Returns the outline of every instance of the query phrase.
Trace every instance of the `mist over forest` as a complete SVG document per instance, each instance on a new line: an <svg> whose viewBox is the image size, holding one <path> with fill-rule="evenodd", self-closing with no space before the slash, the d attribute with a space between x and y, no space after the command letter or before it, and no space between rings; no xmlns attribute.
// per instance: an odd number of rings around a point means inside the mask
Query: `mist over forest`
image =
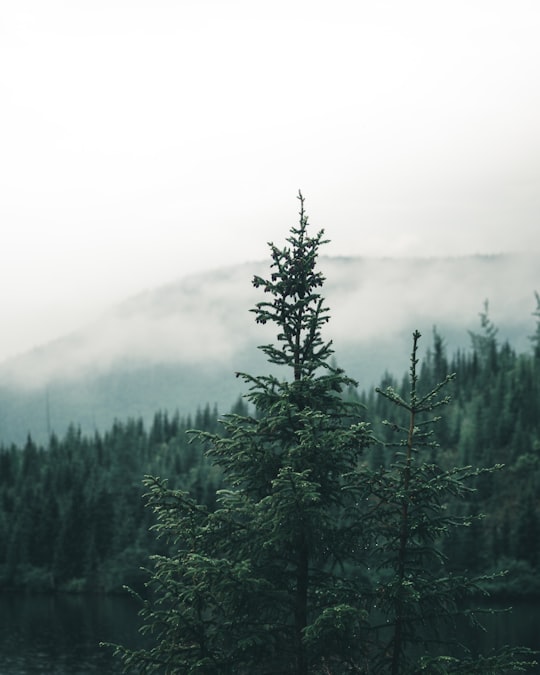
<svg viewBox="0 0 540 675"><path fill-rule="evenodd" d="M535 258L526 256L471 257L466 259L414 260L321 259L326 279L324 304L315 290L322 280L307 264L298 272L298 259L288 251L286 275L281 268L266 282L262 276L254 279L269 295L258 293L247 283L259 271L268 276L267 266L247 264L190 278L141 294L110 310L94 326L3 365L0 397L0 592L117 595L127 585L147 598L147 556L155 563L154 582L166 564L178 571L178 556L209 561L227 590L235 573L223 575L213 558L193 554L191 525L201 517L202 531L222 537L226 552L259 536L256 555L268 545L268 531L291 549L282 532L290 526L283 513L307 515L318 533L301 540L318 543L333 519L350 537L324 534L331 543L344 542L344 552L356 556L348 567L343 566L343 598L383 612L387 593L397 586L389 571L402 569L384 560L394 549L402 556L404 588L416 584L406 608L417 607L424 626L424 600L418 600L421 587L427 599L441 589L444 612L448 602L448 580L458 579L457 598L489 595L498 602L537 600L540 596L540 295L534 290ZM226 499L237 500L244 484L228 471L234 458L255 477L238 503L262 514L252 529L240 518L241 527L223 527ZM537 644L534 637L521 646L508 642L494 656L502 666L489 672L513 672L505 667ZM260 481L261 471L274 470L273 438L278 438L278 451L290 454L271 483ZM291 501L267 529L269 500ZM178 577L179 592L166 591L177 607L190 574ZM286 382L274 377L269 364L286 364ZM268 490L255 508L247 500L250 491ZM444 415L419 421L417 417L444 406ZM126 664L141 653L118 647ZM267 324L287 336L283 350ZM391 602L386 627L399 626ZM345 518L325 518L341 504ZM174 611L172 648L176 649L178 630ZM154 536L164 524L175 536ZM248 397L241 399L239 382L250 388ZM331 571L331 600L339 586ZM253 622L242 618L242 630L250 630ZM325 340L335 338L333 357ZM241 594L246 590L244 573L239 578ZM179 531L189 544L178 546ZM327 324L327 304L335 321ZM348 654L339 645L335 658ZM255 592L257 616L261 593Z"/></svg>
<svg viewBox="0 0 540 675"><path fill-rule="evenodd" d="M62 435L69 424L79 425L84 432L106 429L116 419L140 416L148 422L158 409L189 415L208 403L226 411L243 391L235 371L266 372L269 368L257 346L275 339L268 327L257 325L249 311L262 297L251 285L252 276L267 272L268 262L252 262L193 275L131 297L76 333L4 362L0 367L0 441L22 443L29 432L37 442L45 442L52 431ZM335 359L359 384L360 390L374 387L386 371L400 375L406 369L410 335L415 328L423 332L426 350L434 327L442 336L449 351L470 348L469 332L477 329L486 300L491 321L499 328L498 339L521 351L529 349L528 337L533 331L534 292L538 287L539 255L508 255L437 258L381 259L353 257L321 257L320 268L326 278L324 294L331 317L324 336L334 341Z"/></svg>

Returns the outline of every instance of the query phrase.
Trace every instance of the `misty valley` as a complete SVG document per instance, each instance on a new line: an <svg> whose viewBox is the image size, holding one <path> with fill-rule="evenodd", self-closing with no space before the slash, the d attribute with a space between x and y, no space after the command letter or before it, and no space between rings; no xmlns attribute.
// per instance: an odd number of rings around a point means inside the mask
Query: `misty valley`
<svg viewBox="0 0 540 675"><path fill-rule="evenodd" d="M269 367L257 346L276 338L269 326L255 325L250 310L259 298L249 279L267 269L265 261L212 270L133 296L81 330L0 364L0 443L24 445L29 433L36 444L46 445L52 432L61 438L71 423L86 435L108 432L115 420L142 418L149 427L157 410L179 411L181 416L194 415L198 406L217 404L220 412L226 412L244 390L234 372L266 372ZM442 334L450 354L470 347L469 331L476 331L485 300L502 342L507 341L519 352L528 350L539 260L534 254L422 259L382 259L321 257L320 266L325 275L324 294L333 316L326 332L334 343L336 361L365 391L378 385L385 371L398 375L406 370L410 335L419 328L427 346L433 326Z"/></svg>
<svg viewBox="0 0 540 675"><path fill-rule="evenodd" d="M150 363L134 358L90 378L45 378L35 386L14 384L13 365L5 369L1 400L0 493L0 584L4 630L14 615L25 625L18 608L25 605L29 618L46 606L57 616L62 596L83 614L74 597L108 598L122 617L125 586L146 597L149 556L175 556L175 541L155 535L159 512L144 505L155 497L151 484L142 482L144 476L157 476L166 481L165 494L181 491L209 514L219 509L219 495L231 488L226 471L206 452L215 434L235 435L222 418L257 420L260 412L235 380L224 385L224 372L235 355L234 350L199 365L175 361ZM456 373L445 391L451 399L434 428L437 443L429 451L429 461L441 471L452 471L453 467L498 467L493 471L473 473L467 480L467 489L445 499L444 508L451 517L468 521L439 540L450 576L473 575L481 580L462 602L489 592L492 603L518 603L517 617L538 617L540 596L540 298L538 307L504 325L511 338L502 340L486 304L474 328L462 327L468 342L461 344L457 325L450 325L448 338L440 328L432 328L421 338L418 362L418 385L425 393L435 389L448 373ZM351 382L339 393L344 404L356 406L374 441L360 456L373 477L391 469L398 455L392 395L406 401L411 389L410 373L406 372L410 339L405 337L398 351L401 368L392 359L387 368L373 356L369 378L380 389ZM524 625L521 634L509 636L505 618L490 618L489 648L510 644L540 648L540 639L525 632L531 618L518 618L513 625ZM338 328L336 361L356 365L377 351L370 334L356 346L352 336ZM93 640L136 645L137 604L129 599L131 634L127 637L109 624L91 632ZM104 667L115 673L111 664L103 666L103 650L89 656L86 671L71 663L50 672L81 673ZM131 304L140 315L142 304L156 312L156 322L165 315L163 296ZM362 571L375 586L379 581L376 570ZM1 650L15 663L18 656L4 645ZM261 361L238 363L261 371ZM32 609L30 595L38 596L41 609ZM26 361L39 365L40 354L31 354ZM43 350L44 362L59 345ZM345 276L330 289L337 294ZM247 345L252 343L252 334L246 331ZM391 328L400 334L405 324ZM341 304L351 312L350 300ZM169 288L175 303L179 296Z"/></svg>

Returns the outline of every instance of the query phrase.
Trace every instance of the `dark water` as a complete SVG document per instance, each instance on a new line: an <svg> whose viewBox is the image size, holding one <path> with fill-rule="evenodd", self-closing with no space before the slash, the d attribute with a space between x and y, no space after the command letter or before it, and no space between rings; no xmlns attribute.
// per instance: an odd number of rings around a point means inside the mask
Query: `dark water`
<svg viewBox="0 0 540 675"><path fill-rule="evenodd" d="M119 664L109 651L99 647L99 641L115 642L134 647L141 643L138 631L137 603L129 597L90 597L71 595L47 596L0 595L0 675L87 675L98 673L109 675L121 672ZM521 604L514 607L513 612L488 616L483 621L487 631L462 635L482 653L506 644L527 646L533 649L540 649L540 604ZM539 669L530 672L540 673Z"/></svg>
<svg viewBox="0 0 540 675"><path fill-rule="evenodd" d="M99 647L100 641L119 643L135 647L139 639L137 631L139 624L137 615L138 605L130 597L91 597L72 595L48 596L0 595L0 675L46 674L51 675L86 675L94 673L112 674L121 672L118 660L113 658L110 650Z"/></svg>
<svg viewBox="0 0 540 675"><path fill-rule="evenodd" d="M472 653L486 655L506 645L511 646L527 647L535 651L540 651L540 604L520 602L509 607L510 603L484 608L488 612L477 616L484 629L472 628L469 623L464 621L458 628L458 634L451 636L470 649ZM540 675L540 665L529 668L526 672L532 675ZM540 654L534 657L536 661L540 661Z"/></svg>
<svg viewBox="0 0 540 675"><path fill-rule="evenodd" d="M478 632L474 642L481 647L480 651L487 651L493 648L498 648L506 644L514 646L520 645L535 650L540 650L540 604L534 603L521 603L513 606L512 611L500 613L482 618L482 622L486 629L485 632ZM535 659L540 662L540 655ZM534 672L540 672L539 668Z"/></svg>

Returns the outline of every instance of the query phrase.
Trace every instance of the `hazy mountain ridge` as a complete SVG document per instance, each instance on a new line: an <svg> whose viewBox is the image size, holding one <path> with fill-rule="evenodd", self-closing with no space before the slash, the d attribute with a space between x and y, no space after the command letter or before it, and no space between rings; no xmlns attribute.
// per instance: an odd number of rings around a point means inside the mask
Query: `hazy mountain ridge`
<svg viewBox="0 0 540 675"><path fill-rule="evenodd" d="M207 402L227 409L242 390L241 382L234 377L234 371L265 372L268 367L256 346L275 339L271 326L258 326L249 310L265 296L250 283L254 274L268 274L268 261L248 263L191 276L128 299L76 333L5 362L0 367L0 441L21 441L27 430L41 440L52 430L62 434L70 421L88 430L106 428L115 417L140 416L147 418L159 409L179 409L182 414L192 413ZM477 330L484 299L490 300L490 316L498 327L500 340L507 339L519 349L528 349L527 336L534 332L534 290L539 287L540 254L517 254L512 255L417 259L320 258L320 268L327 280L323 292L332 317L324 335L334 341L337 361L365 387L374 384L386 369L400 374L407 366L411 331L417 328L425 335L424 350L430 346L432 326L436 325L451 350L469 345L467 330Z"/></svg>

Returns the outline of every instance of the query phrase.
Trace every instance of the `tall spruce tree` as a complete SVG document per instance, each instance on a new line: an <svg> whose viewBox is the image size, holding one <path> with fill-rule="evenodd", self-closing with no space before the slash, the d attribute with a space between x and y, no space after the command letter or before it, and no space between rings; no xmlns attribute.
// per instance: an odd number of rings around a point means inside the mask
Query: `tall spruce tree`
<svg viewBox="0 0 540 675"><path fill-rule="evenodd" d="M141 672L202 673L206 675L230 673L270 673L361 672L366 649L360 635L367 614L362 591L365 579L359 571L363 561L362 522L357 506L364 496L354 473L371 438L367 425L359 421L360 407L342 395L354 382L329 362L333 345L323 339L322 332L329 315L319 291L325 279L315 267L324 232L309 236L303 198L300 193L300 220L282 249L270 244L272 260L270 278L254 277L253 284L268 296L253 309L257 323L276 325L278 343L261 346L270 363L282 371L277 375L238 374L250 388L246 398L254 409L254 415L230 414L223 419L224 434L196 433L209 447L208 453L224 472L227 489L220 492L213 513L196 503L186 492L170 491L162 481L148 477L149 503L159 517L158 533L175 539L174 555L155 558L152 582L157 598L142 610L147 630L156 634L155 648L122 654L127 666L136 666Z"/></svg>

